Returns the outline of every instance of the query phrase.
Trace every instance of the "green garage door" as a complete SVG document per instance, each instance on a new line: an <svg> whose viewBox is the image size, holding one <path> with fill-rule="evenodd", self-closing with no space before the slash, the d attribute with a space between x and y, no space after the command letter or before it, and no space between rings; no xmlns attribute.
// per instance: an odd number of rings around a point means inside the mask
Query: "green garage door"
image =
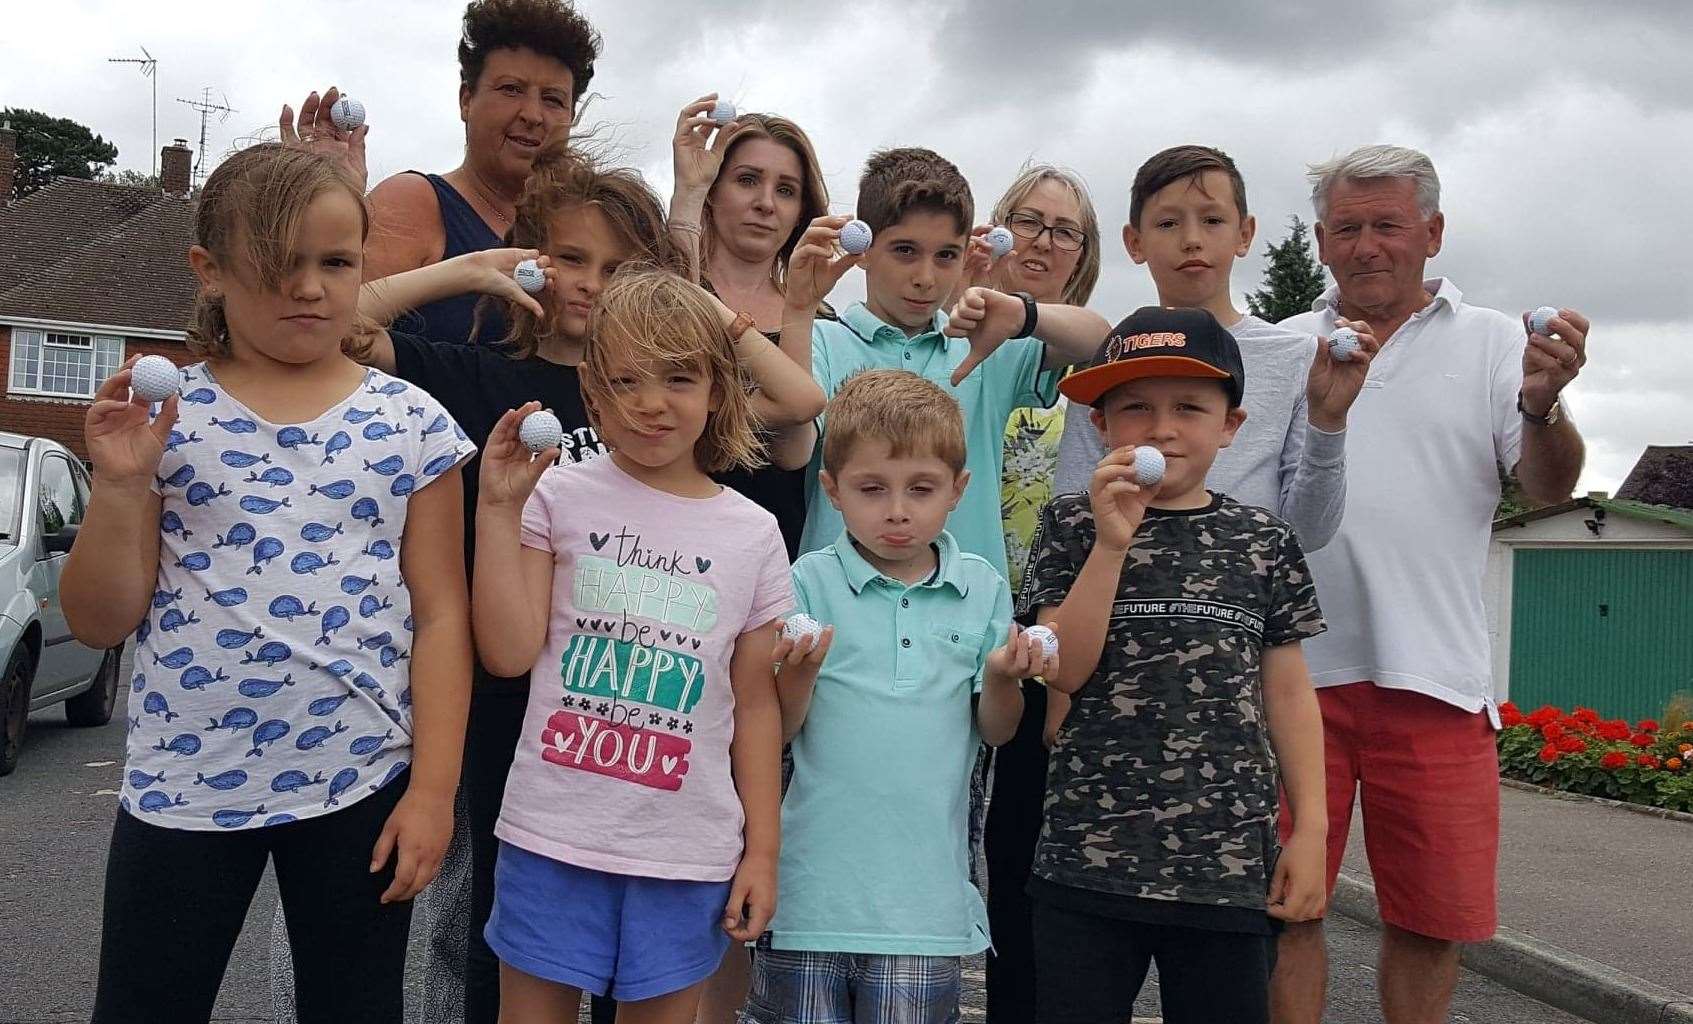
<svg viewBox="0 0 1693 1024"><path fill-rule="evenodd" d="M1671 693L1693 689L1693 550L1528 549L1518 548L1514 554L1510 697L1526 712L1546 702L1568 709L1577 705L1591 707L1608 717L1657 718Z"/></svg>

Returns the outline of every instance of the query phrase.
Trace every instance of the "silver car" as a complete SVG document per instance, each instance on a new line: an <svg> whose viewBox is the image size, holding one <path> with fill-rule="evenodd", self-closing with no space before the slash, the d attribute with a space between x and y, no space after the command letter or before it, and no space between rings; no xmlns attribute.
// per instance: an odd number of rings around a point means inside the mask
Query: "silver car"
<svg viewBox="0 0 1693 1024"><path fill-rule="evenodd" d="M29 712L63 701L68 721L75 726L100 726L110 721L116 700L122 647L102 651L83 645L72 636L60 603L59 578L89 501L90 477L70 451L52 440L0 432L0 666L0 713L3 717L3 739L0 743L0 775L10 774L17 765Z"/></svg>

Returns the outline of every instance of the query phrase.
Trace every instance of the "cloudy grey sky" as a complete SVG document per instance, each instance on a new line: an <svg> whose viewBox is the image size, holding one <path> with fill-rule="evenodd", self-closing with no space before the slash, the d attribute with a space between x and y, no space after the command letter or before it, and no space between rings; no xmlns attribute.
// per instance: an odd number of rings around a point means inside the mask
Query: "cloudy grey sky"
<svg viewBox="0 0 1693 1024"><path fill-rule="evenodd" d="M1278 238L1290 213L1310 219L1303 166L1365 142L1395 142L1429 151L1443 178L1448 244L1430 271L1452 277L1473 301L1513 312L1544 303L1580 308L1595 320L1590 365L1569 396L1591 450L1581 488L1614 490L1645 444L1693 442L1693 286L1685 245L1693 236L1693 202L1684 179L1693 155L1693 9L1680 0L1495 2L1476 0L1152 4L1119 0L858 0L844 2L579 0L606 40L587 123L600 123L663 193L670 185L668 138L681 103L715 88L745 109L780 112L803 124L816 140L838 211L850 210L858 167L871 149L900 143L932 146L963 168L984 211L1028 158L1072 165L1090 182L1106 231L1104 271L1092 305L1110 319L1155 298L1150 281L1115 243L1135 167L1158 148L1193 141L1221 146L1240 162L1261 232L1253 257L1235 265L1237 291L1257 287L1264 244ZM151 132L148 85L133 68L105 63L145 46L160 60L159 139L199 136L198 115L178 101L209 85L239 112L212 126L208 148L217 155L273 126L278 105L333 82L361 97L369 108L372 181L404 167L444 171L456 165L463 141L455 107L458 0L130 3L63 0L10 12L0 68L0 105L31 107L81 121L120 146L119 167L148 169ZM851 274L842 297L863 292Z"/></svg>

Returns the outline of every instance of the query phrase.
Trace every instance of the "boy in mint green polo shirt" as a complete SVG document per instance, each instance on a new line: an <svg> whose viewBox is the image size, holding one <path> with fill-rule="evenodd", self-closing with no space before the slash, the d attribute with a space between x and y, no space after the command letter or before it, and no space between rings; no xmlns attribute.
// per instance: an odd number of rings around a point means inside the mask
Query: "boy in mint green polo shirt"
<svg viewBox="0 0 1693 1024"><path fill-rule="evenodd" d="M746 1019L759 1024L883 1019L939 1024L956 1018L962 958L989 946L985 907L969 876L966 830L970 773L979 743L999 744L1012 736L1023 710L1020 680L1058 668L1014 623L1008 583L985 559L962 551L943 525L968 485L963 420L957 405L937 384L903 371L876 370L847 380L829 405L821 477L830 501L844 517L845 527L832 544L802 557L793 568L797 610L827 625L819 639L782 640L775 651L784 734L792 743L795 772L784 799L778 909L757 955Z"/></svg>
<svg viewBox="0 0 1693 1024"><path fill-rule="evenodd" d="M1049 407L1056 401L1058 370L1072 363L1089 361L1110 327L1097 313L1075 307L1040 304L1025 296L1026 316L1018 339L989 347L948 335L943 305L964 281L967 258L980 270L987 245L972 238L973 201L968 183L953 164L927 149L905 148L880 151L870 157L861 176L856 214L874 231L872 246L861 256L844 256L834 247L845 218L818 218L795 251L785 282L784 338L810 331L812 374L827 395L833 395L848 378L866 369L904 369L935 383L961 406L970 478L959 505L945 525L963 551L984 557L1003 577L1007 572L1000 503L1003 433L1011 412L1020 407ZM800 550L813 551L835 542L843 520L826 496L815 454L807 478L807 517ZM866 274L866 300L844 309L838 321L813 321L814 310L848 268L862 264Z"/></svg>

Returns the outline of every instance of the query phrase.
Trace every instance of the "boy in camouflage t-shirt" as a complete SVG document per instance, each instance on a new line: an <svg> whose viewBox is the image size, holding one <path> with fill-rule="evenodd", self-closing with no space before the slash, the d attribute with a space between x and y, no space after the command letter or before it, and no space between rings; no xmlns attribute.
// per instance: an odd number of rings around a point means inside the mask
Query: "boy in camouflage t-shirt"
<svg viewBox="0 0 1693 1024"><path fill-rule="evenodd" d="M1063 668L1046 683L1075 697L1053 753L1033 881L1038 1018L1044 1024L1126 1021L1151 961L1158 963L1165 1021L1266 1022L1274 922L1319 917L1324 897L1326 820L1320 715L1299 644L1323 629L1311 579L1292 528L1271 513L1205 490L1205 473L1243 420L1244 371L1234 338L1203 310L1147 307L1118 324L1090 367L1061 385L1070 400L1093 406L1093 421L1112 450L1098 465L1089 494L1062 495L1043 509L1023 586L1020 611L1050 625L1060 637ZM1136 486L1134 448L1142 444L1159 448L1169 467L1160 483ZM1285 849L1277 847L1278 781L1286 789L1295 829Z"/></svg>

